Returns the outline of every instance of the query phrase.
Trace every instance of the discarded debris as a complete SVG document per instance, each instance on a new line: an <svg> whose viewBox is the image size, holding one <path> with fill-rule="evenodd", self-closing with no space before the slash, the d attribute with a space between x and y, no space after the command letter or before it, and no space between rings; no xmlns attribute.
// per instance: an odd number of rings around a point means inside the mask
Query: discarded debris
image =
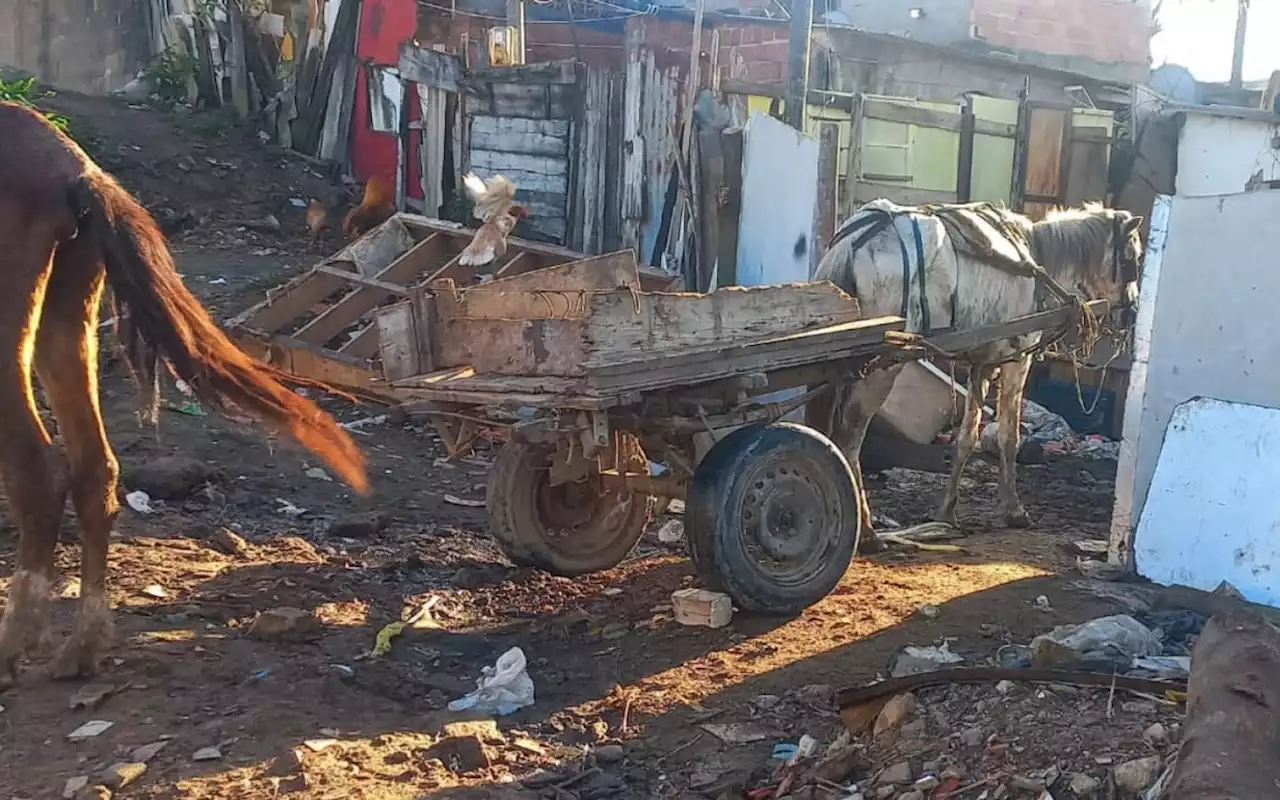
<svg viewBox="0 0 1280 800"><path fill-rule="evenodd" d="M439 601L439 596L433 596L426 601L420 609L406 619L394 622L384 626L379 631L376 637L374 647L370 653L371 657L381 657L390 651L393 639L398 636L407 628L415 628L428 629L440 627L431 614L431 610Z"/></svg>
<svg viewBox="0 0 1280 800"><path fill-rule="evenodd" d="M942 645L924 647L908 646L896 657L891 672L893 678L935 671L964 661L963 657L950 651L948 642Z"/></svg>
<svg viewBox="0 0 1280 800"><path fill-rule="evenodd" d="M448 704L449 710L455 712L468 710L505 716L521 708L531 705L535 702L534 684L527 672L527 662L524 652L518 647L513 647L500 657L493 667L484 667L475 691Z"/></svg>
<svg viewBox="0 0 1280 800"><path fill-rule="evenodd" d="M303 741L303 745L308 749L314 752L318 753L322 752L332 746L339 743L339 740L335 738L324 738L320 739L309 739Z"/></svg>
<svg viewBox="0 0 1280 800"><path fill-rule="evenodd" d="M763 728L753 723L741 722L733 723L708 723L698 726L703 730L728 744L747 744L767 740L770 736L769 732Z"/></svg>
<svg viewBox="0 0 1280 800"><path fill-rule="evenodd" d="M363 418L340 424L347 430L355 432L363 432L363 428L385 424L389 420L389 415L385 414L378 415Z"/></svg>
<svg viewBox="0 0 1280 800"><path fill-rule="evenodd" d="M88 776L81 775L70 778L65 782L62 794L63 800L72 800L81 789L85 788L88 784Z"/></svg>
<svg viewBox="0 0 1280 800"><path fill-rule="evenodd" d="M74 693L69 702L69 708L73 710L84 709L92 711L100 707L109 695L113 693L117 688L114 684L106 683L91 683L83 686Z"/></svg>
<svg viewBox="0 0 1280 800"><path fill-rule="evenodd" d="M451 494L444 494L444 502L457 506L476 508L482 508L486 506L485 500L478 500L461 498Z"/></svg>
<svg viewBox="0 0 1280 800"><path fill-rule="evenodd" d="M305 470L304 474L308 477L314 479L329 482L333 480L323 468L319 467L312 467Z"/></svg>
<svg viewBox="0 0 1280 800"><path fill-rule="evenodd" d="M197 750L192 756L192 760L196 762L200 762L218 760L222 759L223 755L218 747L214 746L209 746Z"/></svg>
<svg viewBox="0 0 1280 800"><path fill-rule="evenodd" d="M918 708L918 702L916 696L911 693L903 693L890 699L881 710L876 719L873 730L873 735L878 738L885 733L900 728L906 721Z"/></svg>
<svg viewBox="0 0 1280 800"><path fill-rule="evenodd" d="M279 607L262 612L255 618L248 631L248 635L252 638L263 640L294 640L307 638L319 628L319 622L311 611L291 607Z"/></svg>
<svg viewBox="0 0 1280 800"><path fill-rule="evenodd" d="M299 507L292 503L282 498L276 498L276 501L279 505L276 512L292 517L299 517L307 513L307 509Z"/></svg>
<svg viewBox="0 0 1280 800"><path fill-rule="evenodd" d="M78 741L96 737L100 735L113 726L115 722L99 720L91 720L83 724L67 735L67 738L72 741Z"/></svg>
<svg viewBox="0 0 1280 800"><path fill-rule="evenodd" d="M131 509L136 512L142 514L149 514L153 513L150 496L145 491L136 490L126 494L126 502Z"/></svg>
<svg viewBox="0 0 1280 800"><path fill-rule="evenodd" d="M162 740L145 745L139 746L132 751L130 758L134 762L148 763L169 744L169 740Z"/></svg>
<svg viewBox="0 0 1280 800"><path fill-rule="evenodd" d="M250 548L249 544L246 539L228 527L220 527L209 537L209 543L212 548L227 555L236 556L243 556L247 554Z"/></svg>
<svg viewBox="0 0 1280 800"><path fill-rule="evenodd" d="M1114 777L1117 788L1129 795L1134 795L1145 790L1157 780L1163 767L1163 759L1159 756L1150 756L1118 764L1114 769Z"/></svg>
<svg viewBox="0 0 1280 800"><path fill-rule="evenodd" d="M657 537L660 543L670 545L677 544L684 540L685 534L683 521L679 519L669 519L662 524L657 533Z"/></svg>
<svg viewBox="0 0 1280 800"><path fill-rule="evenodd" d="M111 765L104 770L101 776L102 784L113 790L119 790L134 782L145 772L147 767L145 763L137 762L120 762Z"/></svg>
<svg viewBox="0 0 1280 800"><path fill-rule="evenodd" d="M161 586L157 584L153 584L143 587L142 594L155 599L163 599L168 596L168 592Z"/></svg>
<svg viewBox="0 0 1280 800"><path fill-rule="evenodd" d="M676 621L683 625L716 628L724 627L731 622L733 614L732 599L726 594L703 589L690 588L674 591L671 598Z"/></svg>
<svg viewBox="0 0 1280 800"><path fill-rule="evenodd" d="M1033 665L1038 668L1049 668L1064 664L1079 663L1111 665L1120 670L1128 669L1134 658L1159 654L1161 650L1159 637L1144 625L1128 615L1117 615L1096 619L1080 625L1061 626L1032 640Z"/></svg>

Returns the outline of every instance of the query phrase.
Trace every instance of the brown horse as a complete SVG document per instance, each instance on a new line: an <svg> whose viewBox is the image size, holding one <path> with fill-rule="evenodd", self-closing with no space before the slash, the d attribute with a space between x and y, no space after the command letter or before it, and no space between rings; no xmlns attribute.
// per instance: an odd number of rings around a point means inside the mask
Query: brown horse
<svg viewBox="0 0 1280 800"><path fill-rule="evenodd" d="M155 392L157 367L161 361L212 407L236 406L293 436L360 492L368 491L362 454L335 420L282 384L283 374L236 349L180 280L162 233L147 211L67 137L25 107L0 102L0 352L0 472L20 534L19 553L0 630L0 688L16 679L18 657L44 633L54 568L54 552L68 491L82 528L81 599L73 632L53 665L56 678L93 674L112 631L106 580L108 539L116 511L118 466L106 436L98 398L98 312L104 281L112 290L123 353L140 382ZM62 435L65 455L59 454L42 422L33 395L33 369L44 390Z"/></svg>

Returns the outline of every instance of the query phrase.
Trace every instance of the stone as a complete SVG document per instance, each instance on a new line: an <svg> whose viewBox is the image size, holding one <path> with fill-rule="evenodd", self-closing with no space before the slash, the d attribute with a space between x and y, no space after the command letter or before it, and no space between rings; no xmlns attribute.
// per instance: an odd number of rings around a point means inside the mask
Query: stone
<svg viewBox="0 0 1280 800"><path fill-rule="evenodd" d="M138 490L146 492L152 500L177 500L187 497L196 488L217 477L216 471L203 462L184 456L161 456L126 468L123 482L131 491Z"/></svg>
<svg viewBox="0 0 1280 800"><path fill-rule="evenodd" d="M924 647L908 646L896 655L891 670L891 676L896 678L944 669L964 661L963 657L950 651L948 643L943 645Z"/></svg>
<svg viewBox="0 0 1280 800"><path fill-rule="evenodd" d="M340 517L331 522L328 528L328 535L341 538L370 538L384 531L389 525L391 521L390 517L382 512L374 511L364 513L352 514Z"/></svg>
<svg viewBox="0 0 1280 800"><path fill-rule="evenodd" d="M922 792L928 793L937 788L941 782L939 778L934 775L927 775L915 781L913 788Z"/></svg>
<svg viewBox="0 0 1280 800"><path fill-rule="evenodd" d="M303 768L302 760L296 750L290 749L275 757L270 763L267 770L267 775L273 777L287 777L301 772Z"/></svg>
<svg viewBox="0 0 1280 800"><path fill-rule="evenodd" d="M198 749L192 756L192 760L198 762L220 760L223 756L219 748L214 746Z"/></svg>
<svg viewBox="0 0 1280 800"><path fill-rule="evenodd" d="M878 783L882 785L893 785L910 783L913 778L913 772L909 762L900 762L888 767L882 771L878 779Z"/></svg>
<svg viewBox="0 0 1280 800"><path fill-rule="evenodd" d="M1101 787L1101 781L1093 777L1083 773L1078 773L1073 776L1068 785L1071 792L1075 797L1080 799L1091 798L1097 794Z"/></svg>
<svg viewBox="0 0 1280 800"><path fill-rule="evenodd" d="M961 733L961 741L967 747L976 747L981 746L985 739L985 737L981 729L977 728L968 728Z"/></svg>
<svg viewBox="0 0 1280 800"><path fill-rule="evenodd" d="M926 734L927 724L924 719L916 719L903 725L900 731L900 735L903 739L912 740L923 738Z"/></svg>
<svg viewBox="0 0 1280 800"><path fill-rule="evenodd" d="M506 739L503 733L499 730L495 721L491 719L481 719L446 723L440 728L440 738L459 738L472 736L487 744L498 745L506 745Z"/></svg>
<svg viewBox="0 0 1280 800"><path fill-rule="evenodd" d="M615 744L608 744L597 747L594 752L597 761L602 764L612 764L622 761L625 755L625 751L623 746Z"/></svg>
<svg viewBox="0 0 1280 800"><path fill-rule="evenodd" d="M83 789L87 787L88 783L88 776L81 775L70 778L65 782L62 794L63 800L71 800Z"/></svg>
<svg viewBox="0 0 1280 800"><path fill-rule="evenodd" d="M67 738L72 741L79 741L95 737L103 733L114 725L114 722L102 720L92 720L83 724L67 735Z"/></svg>
<svg viewBox="0 0 1280 800"><path fill-rule="evenodd" d="M1003 696L1007 696L1013 692L1018 685L1012 681L1006 680L1002 680L996 684L996 691Z"/></svg>
<svg viewBox="0 0 1280 800"><path fill-rule="evenodd" d="M249 637L261 640L295 640L307 638L319 630L319 622L311 611L289 607L280 607L261 612L254 620L248 631Z"/></svg>
<svg viewBox="0 0 1280 800"><path fill-rule="evenodd" d="M434 745L425 752L424 757L438 759L451 771L459 775L473 772L490 767L492 762L486 747L481 738L475 735L450 735L443 737Z"/></svg>
<svg viewBox="0 0 1280 800"><path fill-rule="evenodd" d="M726 594L708 590L691 588L676 591L671 596L675 619L682 625L718 628L728 625L732 619L733 613L732 599Z"/></svg>
<svg viewBox="0 0 1280 800"><path fill-rule="evenodd" d="M132 752L130 756L133 762L147 763L151 760L170 743L166 740L162 740L135 748Z"/></svg>
<svg viewBox="0 0 1280 800"><path fill-rule="evenodd" d="M250 550L250 546L246 539L228 527L219 527L209 538L208 543L211 548L226 555L241 557L245 556Z"/></svg>
<svg viewBox="0 0 1280 800"><path fill-rule="evenodd" d="M1145 790L1157 780L1162 770L1163 762L1161 756L1150 756L1125 762L1114 767L1114 776L1117 787L1123 792L1132 795Z"/></svg>
<svg viewBox="0 0 1280 800"><path fill-rule="evenodd" d="M120 762L110 765L101 775L102 783L112 790L120 790L137 780L146 770L146 764L139 762Z"/></svg>
<svg viewBox="0 0 1280 800"><path fill-rule="evenodd" d="M1142 735L1145 742L1154 747L1160 747L1168 743L1169 737L1167 730L1163 724L1157 722L1145 729Z"/></svg>
<svg viewBox="0 0 1280 800"><path fill-rule="evenodd" d="M116 690L115 685L107 683L92 683L82 686L70 699L68 707L72 710L84 709L89 710L95 710L101 706L107 697Z"/></svg>
<svg viewBox="0 0 1280 800"><path fill-rule="evenodd" d="M873 735L877 738L888 732L902 727L910 716L916 711L919 706L917 698L911 693L904 693L892 697L881 710L875 721Z"/></svg>

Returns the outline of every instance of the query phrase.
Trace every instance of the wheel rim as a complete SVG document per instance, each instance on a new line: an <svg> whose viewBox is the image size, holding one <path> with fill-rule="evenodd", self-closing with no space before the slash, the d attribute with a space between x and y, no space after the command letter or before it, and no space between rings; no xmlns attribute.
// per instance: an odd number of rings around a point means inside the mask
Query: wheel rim
<svg viewBox="0 0 1280 800"><path fill-rule="evenodd" d="M745 548L753 560L772 582L785 586L798 586L810 581L823 570L839 540L839 517L830 510L839 500L839 489L817 462L800 454L780 454L756 464L744 478L748 487L739 510Z"/></svg>
<svg viewBox="0 0 1280 800"><path fill-rule="evenodd" d="M582 480L551 486L549 468L550 452L536 449L535 453L537 476L534 487L534 522L546 546L563 556L586 558L615 547L621 538L632 536L631 521L633 504L643 500L628 490L605 488L598 474L593 474Z"/></svg>

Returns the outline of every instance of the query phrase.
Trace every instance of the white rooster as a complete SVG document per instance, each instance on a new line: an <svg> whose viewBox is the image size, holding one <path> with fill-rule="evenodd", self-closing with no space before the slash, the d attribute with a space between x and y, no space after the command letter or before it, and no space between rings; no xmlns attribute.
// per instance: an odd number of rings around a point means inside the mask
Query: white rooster
<svg viewBox="0 0 1280 800"><path fill-rule="evenodd" d="M508 236L518 221L528 216L528 210L523 206L513 204L516 188L505 176L497 175L485 182L473 173L468 173L464 178L464 184L474 203L474 216L483 223L459 258L459 265L478 266L487 264L506 253Z"/></svg>

